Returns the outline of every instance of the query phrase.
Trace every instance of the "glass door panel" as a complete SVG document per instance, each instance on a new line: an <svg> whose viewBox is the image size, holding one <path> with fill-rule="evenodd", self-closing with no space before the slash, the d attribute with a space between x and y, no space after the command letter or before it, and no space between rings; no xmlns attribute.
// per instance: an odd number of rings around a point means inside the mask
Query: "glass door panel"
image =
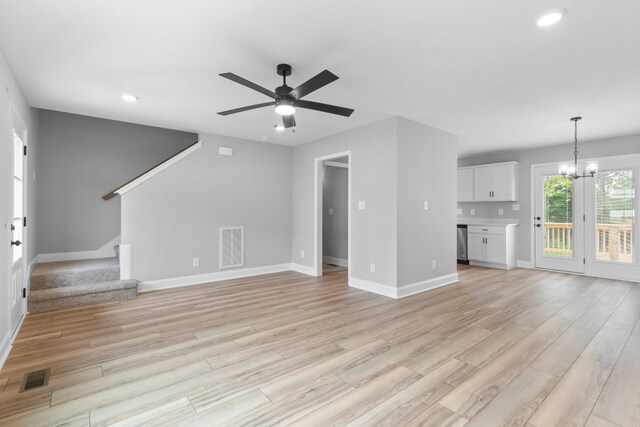
<svg viewBox="0 0 640 427"><path fill-rule="evenodd" d="M584 273L584 263L583 230L584 232L582 183L558 174L558 166L541 166L534 168L535 198L534 209L535 257L535 267L574 272Z"/></svg>
<svg viewBox="0 0 640 427"><path fill-rule="evenodd" d="M634 203L635 195L633 169L618 169L620 170L601 171L596 175L595 190L595 240L596 250L595 257L597 261L602 261L620 263L632 263L634 252L634 230L635 208Z"/></svg>

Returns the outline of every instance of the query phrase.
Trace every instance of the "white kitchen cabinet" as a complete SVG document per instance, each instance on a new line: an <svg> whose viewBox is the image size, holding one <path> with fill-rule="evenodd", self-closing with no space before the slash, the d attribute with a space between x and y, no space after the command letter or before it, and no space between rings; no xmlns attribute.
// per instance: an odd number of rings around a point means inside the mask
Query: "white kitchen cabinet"
<svg viewBox="0 0 640 427"><path fill-rule="evenodd" d="M473 168L459 168L457 172L457 198L458 202L466 202L473 201L474 195L474 172Z"/></svg>
<svg viewBox="0 0 640 427"><path fill-rule="evenodd" d="M468 228L468 254L470 264L497 268L510 269L516 267L516 252L515 241L516 237L514 225L470 225Z"/></svg>
<svg viewBox="0 0 640 427"><path fill-rule="evenodd" d="M517 184L518 162L505 162L500 163L461 168L458 169L458 202L465 202L474 201L478 202L493 201L517 201ZM473 195L469 199L469 189L471 189ZM469 174L473 174L471 179Z"/></svg>

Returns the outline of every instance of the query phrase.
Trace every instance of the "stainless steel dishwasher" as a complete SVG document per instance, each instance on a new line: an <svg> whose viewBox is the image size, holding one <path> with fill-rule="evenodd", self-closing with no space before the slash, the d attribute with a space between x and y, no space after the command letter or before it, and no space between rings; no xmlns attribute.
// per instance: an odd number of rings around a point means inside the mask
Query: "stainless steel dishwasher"
<svg viewBox="0 0 640 427"><path fill-rule="evenodd" d="M468 256L467 233L467 228L468 228L466 224L457 224L457 262L461 264L469 264Z"/></svg>

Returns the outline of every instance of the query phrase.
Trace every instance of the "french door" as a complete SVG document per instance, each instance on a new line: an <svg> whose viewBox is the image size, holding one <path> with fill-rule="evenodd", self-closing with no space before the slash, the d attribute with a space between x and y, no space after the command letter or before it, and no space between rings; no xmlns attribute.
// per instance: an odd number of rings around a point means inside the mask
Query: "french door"
<svg viewBox="0 0 640 427"><path fill-rule="evenodd" d="M534 170L535 197L534 202L535 264L536 268L541 268L581 273L585 273L584 246L584 180L573 180L559 174L558 166L536 166Z"/></svg>
<svg viewBox="0 0 640 427"><path fill-rule="evenodd" d="M24 153L24 141L26 134L26 128L19 129L16 122L16 117L14 117L13 144L12 185L11 209L12 215L10 226L11 249L9 253L10 277L9 283L10 287L9 298L11 318L12 336L15 332L26 312L25 288L26 284L25 272L26 268L25 255L24 215L25 207L25 185L26 157Z"/></svg>
<svg viewBox="0 0 640 427"><path fill-rule="evenodd" d="M640 266L638 260L638 246L639 232L637 223L638 201L637 195L640 155L632 155L598 159L599 171L592 177L573 180L559 175L557 166L542 166L534 168L535 199L534 203L535 267L581 273L612 278L637 281L640 276Z"/></svg>

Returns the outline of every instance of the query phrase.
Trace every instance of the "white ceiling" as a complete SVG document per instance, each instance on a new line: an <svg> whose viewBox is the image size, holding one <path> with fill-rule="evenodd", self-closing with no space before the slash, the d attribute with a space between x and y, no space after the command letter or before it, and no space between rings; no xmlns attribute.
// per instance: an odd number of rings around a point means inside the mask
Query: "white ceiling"
<svg viewBox="0 0 640 427"><path fill-rule="evenodd" d="M640 0L568 0L564 1L462 0L421 1L355 0L245 0L241 1L149 0L0 0L0 43L30 104L37 107L177 129L214 133L256 140L268 135L271 142L296 145L395 115L403 116L460 135L460 155L489 151L564 143L572 140L571 116L583 115L579 134L585 140L640 132ZM274 68L283 61L294 66L289 85L294 87L326 68L341 78L304 99L356 108L351 118L298 109L296 133L275 133L276 114L269 107L222 118L216 112L269 100L265 96L218 76L222 72L233 72L272 90L282 83ZM560 5L569 11L564 20L556 26L540 29L533 24L541 12ZM125 91L141 97L137 104L125 104L119 97Z"/></svg>

